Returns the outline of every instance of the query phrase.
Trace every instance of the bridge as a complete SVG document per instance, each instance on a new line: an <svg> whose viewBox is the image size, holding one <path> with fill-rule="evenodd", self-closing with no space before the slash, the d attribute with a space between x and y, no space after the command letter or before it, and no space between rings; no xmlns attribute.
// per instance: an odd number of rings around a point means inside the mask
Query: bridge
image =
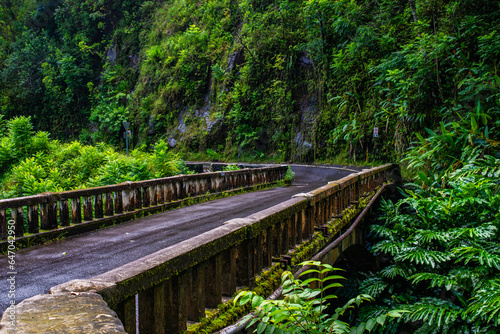
<svg viewBox="0 0 500 334"><path fill-rule="evenodd" d="M334 167L293 166L297 181L290 187L280 187L199 204L138 219L107 229L103 229L20 251L16 255L16 301L25 300L17 306L17 328L10 327L8 311L3 314L1 331L8 333L20 332L27 333L53 332L62 326L73 326L75 332L83 332L73 325L78 322L93 326L89 333L175 333L185 330L188 320L197 320L205 315L205 307L214 308L227 296L232 296L238 286L252 286L261 270L280 262L293 264L290 250L302 243L313 245L308 253L298 252L305 259L326 246L335 251L340 243L327 245L345 230L370 197L363 197L398 173L394 164L360 172ZM19 199L10 202L10 210L16 224L24 212L28 212L28 223L34 220L36 209L41 211L40 222L56 227L54 232L85 224L89 227L141 216L154 211L161 211L180 201L192 200L208 191L214 193L275 182L284 176L284 167L271 167L246 171L222 172L186 177L131 183L97 189L46 195L30 199L23 210ZM68 224L69 217L77 219L78 205L74 205L82 197L84 223ZM354 243L359 237L353 228L341 239ZM0 222L6 221L7 203L0 203ZM8 291L7 280L9 275L5 269L2 275L2 291ZM9 305L5 292L0 299L3 310ZM312 236L318 233L325 235L320 243ZM7 257L2 257L2 268L7 268ZM327 252L323 256L333 256Z"/></svg>

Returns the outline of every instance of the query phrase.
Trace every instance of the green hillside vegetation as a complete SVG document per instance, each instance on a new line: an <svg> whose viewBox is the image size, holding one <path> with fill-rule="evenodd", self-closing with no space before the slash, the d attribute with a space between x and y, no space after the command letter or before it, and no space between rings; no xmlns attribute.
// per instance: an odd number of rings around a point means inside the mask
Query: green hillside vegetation
<svg viewBox="0 0 500 334"><path fill-rule="evenodd" d="M2 178L0 185L0 198L27 196L49 191L54 192L114 184L126 181L135 181L170 176L183 172L187 172L184 164L175 153L168 150L167 144L163 141L156 143L154 151L149 154L137 149L131 151L130 156L117 152L111 145L101 144L94 146L84 145L77 141L69 143L62 143L57 140L51 140L47 132L34 132L29 118L19 117L2 124L2 128L7 128L6 135L0 138L0 174Z"/></svg>
<svg viewBox="0 0 500 334"><path fill-rule="evenodd" d="M167 2L91 0L84 1L56 0L46 3L23 0L17 4L5 0L0 14L1 111L7 119L19 115L31 116L36 130L49 131L56 138L68 141L79 137L86 143L106 142L115 145L121 142L120 126L123 120L131 121L136 145L149 145L163 138L185 157L201 154L206 157L208 148L225 159L244 158L262 158L291 161L329 160L343 158L353 161L394 160L402 158L417 133L425 135L424 127L439 131L439 124L464 119L480 103L484 112L494 119L498 114L500 36L497 32L500 15L499 2L486 0L379 0L238 1L218 0L206 2L176 0ZM380 138L373 139L373 127L379 127Z"/></svg>

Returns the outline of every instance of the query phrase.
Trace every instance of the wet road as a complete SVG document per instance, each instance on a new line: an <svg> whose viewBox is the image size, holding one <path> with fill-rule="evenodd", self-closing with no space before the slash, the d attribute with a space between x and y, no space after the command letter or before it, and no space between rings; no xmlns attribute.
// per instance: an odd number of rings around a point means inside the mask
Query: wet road
<svg viewBox="0 0 500 334"><path fill-rule="evenodd" d="M222 225L225 221L235 218L241 218L278 204L289 199L295 194L309 191L350 174L353 170L342 170L338 168L300 166L292 165L292 169L295 173L295 181L291 187L281 187L229 197L178 209L142 218L109 228L88 233L55 242L18 251L15 259L16 303L38 294L48 293L51 287L75 279L87 279L105 272ZM1 255L0 260L0 309L2 313L9 305L9 270L6 255Z"/></svg>

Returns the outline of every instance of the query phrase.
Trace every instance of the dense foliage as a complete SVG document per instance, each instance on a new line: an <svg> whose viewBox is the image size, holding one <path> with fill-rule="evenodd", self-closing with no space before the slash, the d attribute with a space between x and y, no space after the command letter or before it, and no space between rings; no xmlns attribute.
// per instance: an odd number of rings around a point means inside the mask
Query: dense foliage
<svg viewBox="0 0 500 334"><path fill-rule="evenodd" d="M132 150L129 156L117 152L109 145L101 144L94 146L84 145L77 141L63 144L56 140L50 140L48 132L40 132L34 133L30 118L20 117L11 120L2 126L7 128L7 135L0 137L0 176L3 180L0 184L0 198L16 197L32 195L48 191L59 191L98 186L169 176L182 172L186 172L186 167L178 157L168 149L168 145L163 140L156 143L154 151L150 153L146 153L140 150Z"/></svg>
<svg viewBox="0 0 500 334"><path fill-rule="evenodd" d="M384 266L380 272L370 274L361 284L360 291L376 297L376 304L363 309L365 316L372 317L391 308L407 310L399 323L384 329L383 333L398 333L403 329L416 333L497 333L500 325L500 247L498 243L500 236L500 140L498 130L500 119L495 108L484 111L479 104L475 112L468 113L461 122L443 124L439 134L429 130L430 138L421 137L407 156L410 167L420 169L416 182L409 185L405 191L405 198L396 203L386 202L380 222L371 226L373 247L372 251L383 259ZM491 96L492 100L498 101L498 96Z"/></svg>
<svg viewBox="0 0 500 334"><path fill-rule="evenodd" d="M215 154L222 158L245 158L271 156L278 160L325 160L340 156L355 160L394 160L403 156L417 132L424 136L423 128L437 129L440 123L460 120L479 103L487 110L499 107L494 96L499 93L498 61L500 52L500 10L498 1L482 0L355 0L297 0L263 1L259 0L167 1L53 0L42 4L32 0L4 1L0 16L0 108L7 119L17 115L31 115L37 130L51 131L56 138L73 138L79 134L82 140L95 142L102 140L116 144L121 140L121 122L126 119L132 122L135 143L151 144L161 137L184 153L202 152L206 157ZM372 133L377 126L380 136L374 140Z"/></svg>

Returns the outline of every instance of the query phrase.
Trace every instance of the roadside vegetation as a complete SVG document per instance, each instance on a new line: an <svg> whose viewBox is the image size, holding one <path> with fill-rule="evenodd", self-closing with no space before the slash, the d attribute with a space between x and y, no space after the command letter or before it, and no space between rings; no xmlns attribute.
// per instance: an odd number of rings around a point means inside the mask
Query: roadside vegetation
<svg viewBox="0 0 500 334"><path fill-rule="evenodd" d="M185 165L177 156L168 149L168 145L163 141L157 142L152 153L147 153L138 149L130 151L130 156L117 152L112 146L100 143L94 146L84 145L77 141L62 143L57 140L51 140L47 132L34 132L30 119L25 117L17 117L2 125L6 130L4 136L0 138L0 198L27 196L49 191L58 191L78 189L120 183L126 181L135 181L175 175L186 171Z"/></svg>
<svg viewBox="0 0 500 334"><path fill-rule="evenodd" d="M394 308L408 311L396 322L385 328L381 333L398 333L404 330L415 333L496 333L500 324L500 244L500 161L498 135L490 137L489 133L498 132L499 118L484 110L478 105L476 110L468 114L461 122L442 123L440 135L429 130L428 138L420 137L408 154L406 159L410 167L419 169L418 177L404 191L405 198L395 203L388 201L382 204L383 214L377 223L371 226L371 251L383 261L382 269L376 273L366 273L367 278L359 283L359 291L375 297L376 302L362 308L362 317L372 317Z"/></svg>

